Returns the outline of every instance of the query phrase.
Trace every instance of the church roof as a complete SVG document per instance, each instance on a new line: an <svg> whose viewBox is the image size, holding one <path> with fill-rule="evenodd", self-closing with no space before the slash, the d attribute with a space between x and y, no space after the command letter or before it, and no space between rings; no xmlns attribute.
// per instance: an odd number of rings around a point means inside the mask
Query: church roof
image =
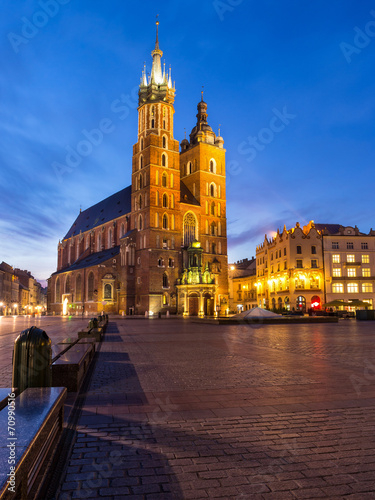
<svg viewBox="0 0 375 500"><path fill-rule="evenodd" d="M105 262L110 259L116 257L120 252L120 246L116 246L116 247L104 250L103 251L91 254L81 260L78 261L67 268L62 269L55 273L52 273L55 275L66 272L73 271L98 265Z"/></svg>
<svg viewBox="0 0 375 500"><path fill-rule="evenodd" d="M181 197L180 202L183 203L187 203L187 204L200 206L200 205L199 201L195 198L191 192L183 182L184 181L180 181L180 195Z"/></svg>
<svg viewBox="0 0 375 500"><path fill-rule="evenodd" d="M64 239L70 238L82 232L82 233L104 224L121 216L130 213L131 209L131 186L129 186L124 189L114 194L85 210L81 212L65 236Z"/></svg>

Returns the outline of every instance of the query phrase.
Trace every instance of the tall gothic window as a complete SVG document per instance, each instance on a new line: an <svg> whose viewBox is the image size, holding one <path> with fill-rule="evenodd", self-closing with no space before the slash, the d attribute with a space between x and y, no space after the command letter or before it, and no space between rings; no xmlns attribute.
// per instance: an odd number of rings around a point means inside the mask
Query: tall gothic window
<svg viewBox="0 0 375 500"><path fill-rule="evenodd" d="M165 208L169 207L168 206L168 198L167 194L163 194L162 202L162 206Z"/></svg>
<svg viewBox="0 0 375 500"><path fill-rule="evenodd" d="M163 230L164 229L168 229L168 217L165 213L163 216L162 223Z"/></svg>
<svg viewBox="0 0 375 500"><path fill-rule="evenodd" d="M112 298L112 285L108 283L104 285L104 299L109 300L113 299Z"/></svg>
<svg viewBox="0 0 375 500"><path fill-rule="evenodd" d="M55 301L56 303L60 303L61 301L60 284L60 278L58 277L56 281L56 286Z"/></svg>
<svg viewBox="0 0 375 500"><path fill-rule="evenodd" d="M65 293L68 294L70 293L71 286L70 285L70 275L68 275L66 279L65 288Z"/></svg>
<svg viewBox="0 0 375 500"><path fill-rule="evenodd" d="M163 276L163 288L168 288L169 286L168 277L167 273L164 273Z"/></svg>
<svg viewBox="0 0 375 500"><path fill-rule="evenodd" d="M167 177L166 173L163 173L162 176L162 187L167 187Z"/></svg>
<svg viewBox="0 0 375 500"><path fill-rule="evenodd" d="M93 300L94 296L94 275L91 271L88 277L88 301Z"/></svg>
<svg viewBox="0 0 375 500"><path fill-rule="evenodd" d="M191 212L187 212L184 217L183 227L184 229L184 246L187 246L197 238L197 222L195 217L193 213Z"/></svg>
<svg viewBox="0 0 375 500"><path fill-rule="evenodd" d="M82 282L81 275L79 274L76 279L76 301L79 302L82 300Z"/></svg>

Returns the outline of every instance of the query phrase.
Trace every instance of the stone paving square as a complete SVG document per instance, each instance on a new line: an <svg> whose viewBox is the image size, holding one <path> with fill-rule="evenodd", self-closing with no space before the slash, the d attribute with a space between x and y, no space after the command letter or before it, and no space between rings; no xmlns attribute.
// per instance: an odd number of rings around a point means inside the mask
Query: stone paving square
<svg viewBox="0 0 375 500"><path fill-rule="evenodd" d="M363 500L375 498L375 323L343 320L336 324L296 325L265 325L254 328L248 325L215 325L179 318L163 319L112 319L95 361L81 413L75 431L72 449L55 496L55 500L67 500L79 498L112 500L127 499L292 499L345 498Z"/></svg>

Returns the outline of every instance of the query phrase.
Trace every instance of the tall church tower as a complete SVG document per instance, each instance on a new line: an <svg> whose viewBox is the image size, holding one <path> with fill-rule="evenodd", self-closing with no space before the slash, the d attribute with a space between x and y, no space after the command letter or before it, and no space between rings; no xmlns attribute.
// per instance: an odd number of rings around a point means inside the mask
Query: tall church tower
<svg viewBox="0 0 375 500"><path fill-rule="evenodd" d="M148 311L157 311L164 307L176 308L176 295L173 291L179 272L179 252L181 248L180 219L180 180L179 143L174 139L173 128L175 88L172 84L171 71L167 72L160 62L163 54L159 46L157 21L155 49L151 52L153 60L151 73L148 77L145 66L142 76L139 91L138 122L138 141L133 147L132 174L132 203L131 228L137 230L135 273L135 308L138 315Z"/></svg>

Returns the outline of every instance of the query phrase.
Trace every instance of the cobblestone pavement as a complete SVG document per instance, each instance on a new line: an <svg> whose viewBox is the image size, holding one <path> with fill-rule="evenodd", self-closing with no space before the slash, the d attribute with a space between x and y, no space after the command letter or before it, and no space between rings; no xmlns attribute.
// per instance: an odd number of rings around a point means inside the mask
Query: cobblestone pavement
<svg viewBox="0 0 375 500"><path fill-rule="evenodd" d="M221 326L171 318L164 320L123 320L111 321L99 353L76 431L72 451L55 499L68 500L77 498L126 499L265 499L346 498L362 500L375 499L375 323L344 320L336 324L265 326L255 328L241 325Z"/></svg>
<svg viewBox="0 0 375 500"><path fill-rule="evenodd" d="M82 326L86 327L88 322L88 318L74 317L51 317L43 316L39 317L25 316L0 316L0 387L11 387L12 383L12 357L14 341L22 331L33 326L40 328L46 331L52 342L54 344L67 337L72 336L77 337L77 333Z"/></svg>

